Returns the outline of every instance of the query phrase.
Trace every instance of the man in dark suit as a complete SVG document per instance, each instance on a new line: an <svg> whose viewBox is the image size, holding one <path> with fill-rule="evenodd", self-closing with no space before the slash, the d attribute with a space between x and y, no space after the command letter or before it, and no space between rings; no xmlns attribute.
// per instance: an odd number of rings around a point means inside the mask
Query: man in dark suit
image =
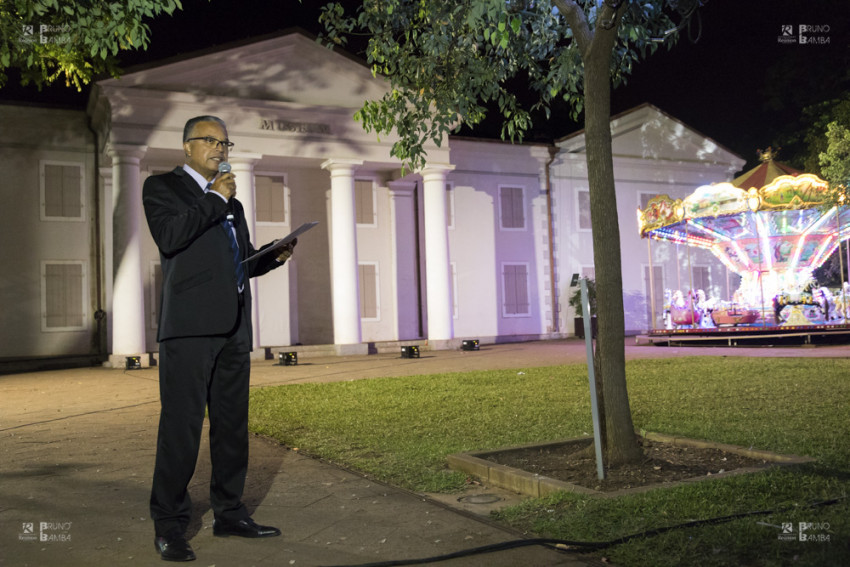
<svg viewBox="0 0 850 567"><path fill-rule="evenodd" d="M190 521L191 504L187 488L196 464L205 412L209 410L212 475L209 495L214 515L213 533L217 536L267 537L281 535L279 529L255 524L241 501L248 463L248 410L250 355L252 349L251 294L247 279L280 267L291 254L294 243L243 265L238 262L254 254L241 203L234 198L237 189L233 173L219 171L219 164L226 161L230 146L224 122L213 116L201 116L187 121L182 138L186 164L168 173L149 177L144 184L143 202L149 229L160 251L163 280L158 332L161 410L150 508L155 527L155 547L165 561L189 561L196 558L184 534Z"/></svg>

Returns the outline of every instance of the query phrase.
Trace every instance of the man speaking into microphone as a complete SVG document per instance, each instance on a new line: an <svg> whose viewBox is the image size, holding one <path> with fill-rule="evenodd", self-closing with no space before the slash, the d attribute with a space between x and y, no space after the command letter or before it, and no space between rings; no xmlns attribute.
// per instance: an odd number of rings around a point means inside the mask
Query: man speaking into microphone
<svg viewBox="0 0 850 567"><path fill-rule="evenodd" d="M192 514L187 486L195 470L205 413L208 408L211 465L210 504L214 514L213 535L258 538L281 535L279 529L254 523L242 501L248 461L248 410L250 355L253 345L249 277L259 276L281 266L291 256L295 241L285 247L280 254L270 253L244 264L240 262L258 252L252 247L242 204L235 199L236 183L226 158L233 144L228 138L225 122L215 116L200 116L187 121L183 134L184 165L168 173L148 177L143 187L143 202L149 229L160 251L162 271L162 300L159 311L158 331L161 410L150 509L155 528L155 546L164 561L189 561L196 558L185 534Z"/></svg>

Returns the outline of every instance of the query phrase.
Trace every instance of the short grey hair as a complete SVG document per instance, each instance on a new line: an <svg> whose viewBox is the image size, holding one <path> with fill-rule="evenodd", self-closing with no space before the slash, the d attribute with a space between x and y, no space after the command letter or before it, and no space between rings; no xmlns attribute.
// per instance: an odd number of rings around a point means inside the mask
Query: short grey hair
<svg viewBox="0 0 850 567"><path fill-rule="evenodd" d="M218 123L227 133L227 128L225 122L218 117L210 115L205 115L192 118L187 121L184 127L183 134L183 142L186 142L190 137L196 125L202 122L213 122Z"/></svg>

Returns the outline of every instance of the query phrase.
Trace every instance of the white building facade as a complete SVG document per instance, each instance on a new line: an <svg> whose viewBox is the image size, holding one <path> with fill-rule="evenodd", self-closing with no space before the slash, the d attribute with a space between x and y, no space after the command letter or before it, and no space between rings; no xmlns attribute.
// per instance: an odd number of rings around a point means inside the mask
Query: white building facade
<svg viewBox="0 0 850 567"><path fill-rule="evenodd" d="M582 132L548 146L450 138L440 146L429 146L426 168L407 174L389 152L394 138L369 134L351 117L365 100L381 98L387 86L363 65L295 33L156 66L96 84L86 112L0 105L0 162L8 173L0 189L15 211L2 226L4 263L0 360L85 356L121 365L127 357L155 354L160 259L144 219L140 191L145 178L183 164L181 129L188 118L211 113L224 119L235 147L229 157L256 246L282 236L307 221L320 223L300 239L295 256L281 269L253 281L256 358L280 347L324 345L339 353L366 353L372 344L425 341L433 348L455 348L464 337L487 343L571 336L573 313L567 304L571 274L594 274ZM639 239L635 210L657 193L683 198L701 184L729 180L744 161L648 104L612 120L628 333L652 328L650 264L656 296L665 288L691 288L693 281L722 290L728 279L721 264L702 254L684 261L687 251Z"/></svg>

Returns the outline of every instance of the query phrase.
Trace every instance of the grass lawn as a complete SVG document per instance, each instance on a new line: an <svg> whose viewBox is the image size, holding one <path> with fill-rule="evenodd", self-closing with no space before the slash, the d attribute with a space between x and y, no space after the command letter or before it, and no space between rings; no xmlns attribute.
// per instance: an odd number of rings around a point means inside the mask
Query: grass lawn
<svg viewBox="0 0 850 567"><path fill-rule="evenodd" d="M496 514L497 520L538 536L577 541L607 541L648 530L752 511L777 511L716 524L683 528L617 545L596 553L624 567L777 565L850 566L850 502L843 500L836 505L809 507L814 502L848 496L850 483L850 360L695 357L629 361L627 367L631 407L636 428L812 457L813 464L715 480L610 499L562 493L543 499L532 499ZM389 483L419 492L458 491L465 485L465 475L447 470L445 455L461 451L493 449L515 444L549 441L592 433L586 366L563 366L270 387L251 390L250 429L307 453L356 469ZM781 540L781 524L793 523L794 541ZM807 530L815 541L799 541L800 523L814 524Z"/></svg>

